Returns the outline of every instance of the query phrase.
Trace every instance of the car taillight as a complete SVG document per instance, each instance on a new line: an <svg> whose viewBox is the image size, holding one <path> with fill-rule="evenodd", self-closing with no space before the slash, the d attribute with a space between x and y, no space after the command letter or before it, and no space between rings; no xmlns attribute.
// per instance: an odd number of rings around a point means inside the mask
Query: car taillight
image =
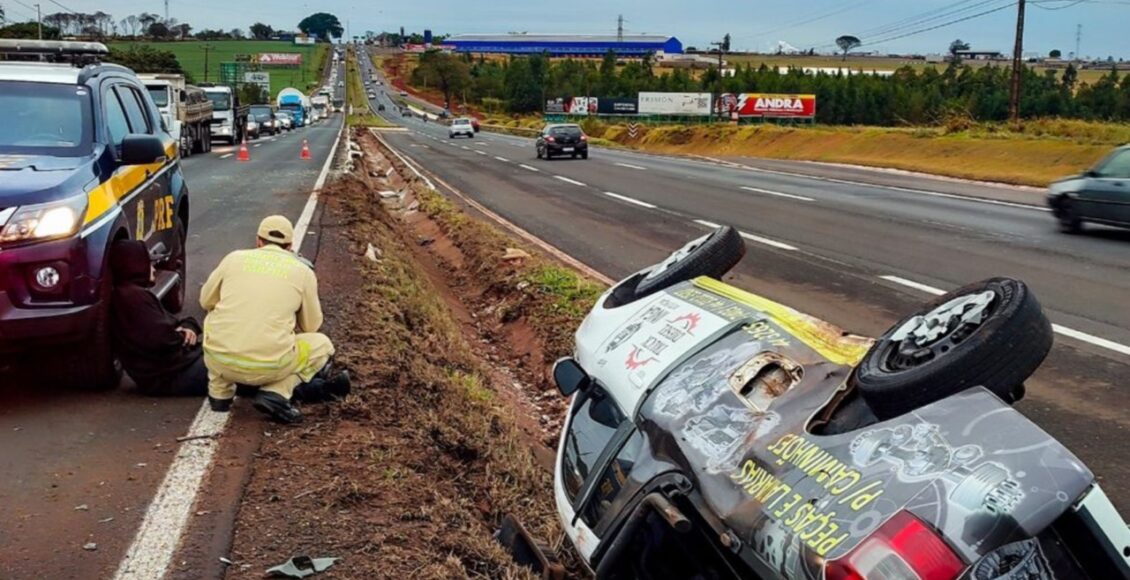
<svg viewBox="0 0 1130 580"><path fill-rule="evenodd" d="M896 580L952 580L959 577L966 565L935 531L911 514L904 511L896 514L845 556L826 562L825 580L858 580L873 579Z"/></svg>
<svg viewBox="0 0 1130 580"><path fill-rule="evenodd" d="M550 136L546 138L547 143L548 142L551 143L555 142L555 138L551 136Z"/></svg>

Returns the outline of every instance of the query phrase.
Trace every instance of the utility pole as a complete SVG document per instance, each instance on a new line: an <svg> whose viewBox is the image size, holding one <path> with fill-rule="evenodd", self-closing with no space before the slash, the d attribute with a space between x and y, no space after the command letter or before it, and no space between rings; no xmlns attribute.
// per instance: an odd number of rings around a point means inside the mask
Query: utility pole
<svg viewBox="0 0 1130 580"><path fill-rule="evenodd" d="M202 45L201 47L204 52L204 82L207 83L208 81L209 65L209 52L214 48L210 45Z"/></svg>
<svg viewBox="0 0 1130 580"><path fill-rule="evenodd" d="M169 19L169 0L164 0L164 2L165 22L168 23Z"/></svg>
<svg viewBox="0 0 1130 580"><path fill-rule="evenodd" d="M42 21L41 8L39 3L35 4L37 12L38 37L39 41L43 39L42 28Z"/></svg>
<svg viewBox="0 0 1130 580"><path fill-rule="evenodd" d="M1078 62L1080 58L1080 50L1082 30L1082 25L1077 23L1076 38L1074 57L1074 61Z"/></svg>
<svg viewBox="0 0 1130 580"><path fill-rule="evenodd" d="M622 14L618 16L617 39L617 43L623 43L624 29L624 18Z"/></svg>
<svg viewBox="0 0 1130 580"><path fill-rule="evenodd" d="M1025 6L1026 0L1017 0L1018 9L1015 44L1013 58L1013 65L1009 106L1009 118L1015 124L1019 123L1019 110L1021 91L1021 79L1023 40L1025 12Z"/></svg>
<svg viewBox="0 0 1130 580"><path fill-rule="evenodd" d="M711 45L717 47L718 61L717 72L718 76L717 83L717 96L715 100L716 120L722 120L722 103L723 75L722 71L723 67L723 56L724 42L712 42Z"/></svg>

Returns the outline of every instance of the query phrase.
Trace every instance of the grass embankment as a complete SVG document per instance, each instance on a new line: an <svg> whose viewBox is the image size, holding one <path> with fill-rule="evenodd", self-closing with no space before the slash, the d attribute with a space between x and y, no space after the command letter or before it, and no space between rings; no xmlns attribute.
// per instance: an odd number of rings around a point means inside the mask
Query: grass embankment
<svg viewBox="0 0 1130 580"><path fill-rule="evenodd" d="M308 420L301 428L270 429L240 509L232 557L249 571L233 577L259 577L262 569L300 553L343 558L329 573L338 578L533 578L528 571L516 565L492 535L505 514L516 514L535 536L551 541L560 535L552 497L552 474L537 464L526 435L516 426L511 410L497 398L492 373L468 343L439 291L412 254L412 241L374 198L372 185L349 176L322 192L329 205L322 235L331 235L318 260L319 277L328 283L329 330L338 346L337 360L354 371L354 393L341 405L304 407ZM381 251L377 263L362 257L369 243Z"/></svg>
<svg viewBox="0 0 1130 580"><path fill-rule="evenodd" d="M347 117L347 122L350 126L361 127L392 127L395 126L374 113L369 104L368 91L364 85L360 69L357 62L356 56L353 51L349 51L346 58L346 68L347 106L352 106L352 113Z"/></svg>
<svg viewBox="0 0 1130 580"><path fill-rule="evenodd" d="M499 321L504 323L524 318L534 330L549 362L573 352L573 333L605 288L570 269L537 256L511 268L499 267L498 262L506 249L515 246L515 241L493 226L468 215L445 197L432 190L418 187L415 194L422 211L435 221L465 257L474 270L471 275L487 289L484 296L488 301L501 300L498 310Z"/></svg>
<svg viewBox="0 0 1130 580"><path fill-rule="evenodd" d="M172 52L184 70L198 83L220 81L220 65L224 62L235 62L235 55L252 55L262 53L302 53L304 63L298 68L264 67L263 71L271 73L271 98L284 88L293 87L307 92L320 84L330 45L322 42L312 46L282 41L228 40L213 41L179 41L161 42L127 41L109 43L111 48L143 45ZM208 70L205 72L205 48L207 48L207 58Z"/></svg>

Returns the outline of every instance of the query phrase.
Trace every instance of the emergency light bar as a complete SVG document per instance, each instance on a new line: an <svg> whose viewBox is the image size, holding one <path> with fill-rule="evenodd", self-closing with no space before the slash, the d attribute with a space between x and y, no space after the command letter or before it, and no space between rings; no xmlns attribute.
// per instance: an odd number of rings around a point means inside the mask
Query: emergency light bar
<svg viewBox="0 0 1130 580"><path fill-rule="evenodd" d="M104 44L97 42L28 40L20 39L0 39L0 54L38 54L72 56L95 55L109 55L109 50Z"/></svg>

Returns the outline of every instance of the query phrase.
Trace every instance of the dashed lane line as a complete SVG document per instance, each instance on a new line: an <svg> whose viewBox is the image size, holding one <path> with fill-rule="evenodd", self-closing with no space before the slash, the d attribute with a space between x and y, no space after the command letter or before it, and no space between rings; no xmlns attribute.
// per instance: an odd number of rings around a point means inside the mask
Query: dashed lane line
<svg viewBox="0 0 1130 580"><path fill-rule="evenodd" d="M1121 354L1130 357L1130 346L1119 343L1087 333L1053 323L1052 328L1054 333L1082 342ZM879 276L883 280L918 290L925 293L937 296L945 294L945 290L896 276L890 275Z"/></svg>
<svg viewBox="0 0 1130 580"><path fill-rule="evenodd" d="M777 197L786 198L808 202L812 202L816 200L809 197L781 192L746 186L742 186L741 189L748 191Z"/></svg>
<svg viewBox="0 0 1130 580"><path fill-rule="evenodd" d="M787 251L798 251L798 248L789 244L761 236L745 232L739 232L742 237L753 242ZM714 229L721 227L722 225L704 220L696 220L693 222Z"/></svg>
<svg viewBox="0 0 1130 580"><path fill-rule="evenodd" d="M228 153L224 154L219 157L220 159L224 159L229 158L233 156L233 153Z"/></svg>
<svg viewBox="0 0 1130 580"><path fill-rule="evenodd" d="M657 209L656 205L609 191L606 191L602 193L609 197L628 203L649 209Z"/></svg>
<svg viewBox="0 0 1130 580"><path fill-rule="evenodd" d="M532 172L540 172L540 170L539 169L526 164L520 164L519 167L528 170Z"/></svg>
<svg viewBox="0 0 1130 580"><path fill-rule="evenodd" d="M618 162L613 164L620 167L622 167L637 170L647 170L647 168L641 166L625 163Z"/></svg>
<svg viewBox="0 0 1130 580"><path fill-rule="evenodd" d="M587 187L587 184L559 175L554 175L553 177L558 180L578 186L583 187Z"/></svg>
<svg viewBox="0 0 1130 580"><path fill-rule="evenodd" d="M496 156L493 158L501 162L509 162L509 160L505 158L498 156Z"/></svg>

